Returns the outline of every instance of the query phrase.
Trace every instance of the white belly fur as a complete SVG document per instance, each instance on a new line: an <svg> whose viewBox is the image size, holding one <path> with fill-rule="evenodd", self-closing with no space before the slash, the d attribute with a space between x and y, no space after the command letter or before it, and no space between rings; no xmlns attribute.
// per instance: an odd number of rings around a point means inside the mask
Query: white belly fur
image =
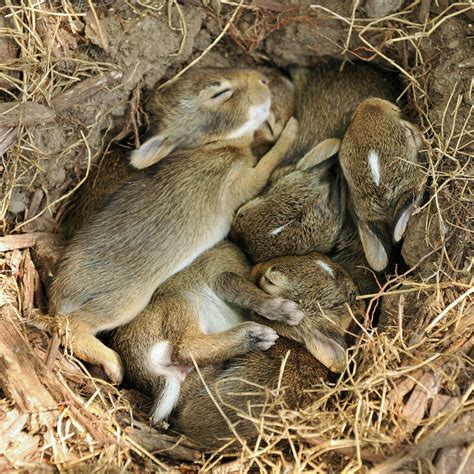
<svg viewBox="0 0 474 474"><path fill-rule="evenodd" d="M205 334L213 334L225 331L245 321L244 311L223 301L210 287L203 286L197 297L197 302L200 320L200 325L201 331Z"/></svg>

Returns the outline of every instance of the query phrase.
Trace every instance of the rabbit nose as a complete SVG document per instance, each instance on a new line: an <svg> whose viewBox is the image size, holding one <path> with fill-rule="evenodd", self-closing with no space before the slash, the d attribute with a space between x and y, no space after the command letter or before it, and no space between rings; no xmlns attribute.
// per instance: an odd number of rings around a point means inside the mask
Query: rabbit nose
<svg viewBox="0 0 474 474"><path fill-rule="evenodd" d="M256 71L256 75L257 75L256 79L263 85L268 86L269 82L269 80L267 76L261 73Z"/></svg>

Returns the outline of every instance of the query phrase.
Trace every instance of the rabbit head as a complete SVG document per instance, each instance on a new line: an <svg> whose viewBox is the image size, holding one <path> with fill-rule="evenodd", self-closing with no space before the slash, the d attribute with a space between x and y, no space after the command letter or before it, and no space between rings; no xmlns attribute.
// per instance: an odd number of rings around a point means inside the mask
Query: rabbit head
<svg viewBox="0 0 474 474"><path fill-rule="evenodd" d="M389 266L393 245L401 241L410 216L421 199L425 181L425 174L418 157L420 148L423 142L421 134L416 126L402 119L400 109L390 102L377 98L371 98L362 102L357 108L342 141L339 158L349 188L353 210L366 256L371 267L377 271L383 271Z"/></svg>
<svg viewBox="0 0 474 474"><path fill-rule="evenodd" d="M149 104L150 120L150 127L143 145L131 154L131 164L139 169L148 167L165 157L176 148L194 148L207 143L222 140L238 139L245 136L253 137L254 132L270 117L271 98L267 78L261 73L251 69L225 68L191 69L175 81L155 92Z"/></svg>
<svg viewBox="0 0 474 474"><path fill-rule="evenodd" d="M303 255L313 250L325 253L329 252L333 247L344 221L345 187L336 159L326 159L335 154L339 145L339 140L328 139L319 144L300 160L293 171L274 180L270 188L262 195L248 202L237 211L231 230L231 238L241 246L253 262L260 262L274 257L286 255Z"/></svg>
<svg viewBox="0 0 474 474"><path fill-rule="evenodd" d="M357 287L344 269L327 257L314 252L304 256L279 257L256 265L251 272L251 277L260 288L272 296L288 299L297 303L299 308L305 315L301 323L295 326L290 326L275 322L266 322L279 334L304 344L310 353L332 371L341 372L346 366L345 354L347 331L355 315L358 319L362 313L362 306L356 301Z"/></svg>

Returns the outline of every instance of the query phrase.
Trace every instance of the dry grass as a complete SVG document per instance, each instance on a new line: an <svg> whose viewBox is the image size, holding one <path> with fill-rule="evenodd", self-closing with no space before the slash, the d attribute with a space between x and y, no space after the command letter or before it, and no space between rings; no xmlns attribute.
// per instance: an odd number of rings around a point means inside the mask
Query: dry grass
<svg viewBox="0 0 474 474"><path fill-rule="evenodd" d="M26 325L33 309L45 305L41 280L55 262L55 238L51 235L60 205L84 182L92 162L109 144L91 149L88 133L80 132L66 149L50 155L37 142L33 127L18 123L0 129L2 219L4 234L15 235L0 242L1 289L0 362L13 373L15 366L4 351L13 339L18 351L30 361L22 372L25 407L18 402L22 394L3 393L0 404L0 467L74 469L87 463L87 470L100 470L106 466L132 470L163 470L180 465L183 470L231 472L256 468L264 472L281 471L353 472L363 470L384 474L401 468L433 473L436 463L452 454L457 463L448 468L456 473L467 467L474 443L472 408L472 329L474 322L472 272L472 154L473 146L472 109L466 108L463 96L473 94L456 85L438 120L433 119L433 104L428 92L432 61L425 58L426 44L445 23L469 10L469 3L455 3L434 18L426 14L426 1L417 1L384 18L366 19L342 16L325 7L315 6L305 13L289 8L278 9L274 2L221 1L221 9L209 13L220 23L222 33L190 65L198 63L226 34L248 53L260 58L259 45L272 31L300 21L316 25L323 20L338 20L346 33L341 56L388 61L405 79L412 112L418 116L427 142L427 172L429 180L429 199L418 214L429 216L421 225L420 247L428 249L405 274L395 276L374 295L369 295L368 322L378 300L383 297L387 323L383 331L366 324L356 346L349 352L350 368L335 384L316 387L313 405L299 413L287 409L282 400L284 384L274 391L266 389L268 404L264 417L254 420L260 434L257 444L243 443L235 461L218 452L204 458L191 446L148 427L144 402L133 390L120 390L91 375L85 366L40 332ZM41 103L60 114L62 94L86 79L113 74L116 69L112 64L99 63L75 54L77 22L91 9L99 43L107 49L99 18L100 2L7 2L0 12L10 19L9 33L18 51L18 58L1 58L0 85L9 101ZM52 189L41 185L41 163L45 160L76 160L82 180L68 175ZM169 9L170 26L188 34L178 2L135 2L132 7L141 12ZM7 213L14 192L31 189L36 199L15 221ZM137 130L138 107L123 134ZM38 374L39 383L29 385L29 373ZM110 82L99 87L119 87L118 82L111 76ZM37 397L27 400L30 388ZM171 22L173 8L179 21ZM239 29L244 14L247 27ZM46 410L40 400L51 400ZM13 387L3 381L5 393ZM43 250L33 248L40 239ZM95 122L85 128L92 133ZM38 234L45 226L48 233Z"/></svg>

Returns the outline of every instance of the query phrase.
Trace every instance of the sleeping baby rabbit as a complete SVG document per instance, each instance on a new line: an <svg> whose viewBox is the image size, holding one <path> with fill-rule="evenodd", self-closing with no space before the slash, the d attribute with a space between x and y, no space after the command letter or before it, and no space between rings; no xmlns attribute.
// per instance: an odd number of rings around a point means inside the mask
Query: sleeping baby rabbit
<svg viewBox="0 0 474 474"><path fill-rule="evenodd" d="M342 138L357 105L362 101L371 97L380 97L387 100L395 101L400 93L399 86L393 75L381 71L367 64L358 62L341 64L340 62L332 61L325 64L319 64L313 67L291 67L289 73L294 89L294 98L295 116L298 121L299 127L297 139L284 160L283 165L293 164L298 161L315 146L322 141L329 138Z"/></svg>
<svg viewBox="0 0 474 474"><path fill-rule="evenodd" d="M76 233L66 249L64 258L51 288L49 310L61 329L63 321L70 330L69 339L75 355L93 364L101 365L111 381L120 382L124 371L119 356L96 338L97 333L117 327L130 321L144 309L157 287L227 235L236 209L263 189L270 175L288 150L296 133L296 121L290 120L275 146L257 163L250 149L254 132L268 119L271 101L266 76L248 69L193 69L155 95L152 101L153 114L149 137L131 156L132 166L143 170L122 186L111 196L85 226Z"/></svg>
<svg viewBox="0 0 474 474"><path fill-rule="evenodd" d="M184 382L173 425L175 430L187 436L204 448L215 449L223 446L232 435L233 429L241 437L248 441L255 439L258 432L258 425L250 421L249 417L258 419L271 399L267 398L270 390L275 390L281 380L283 399L286 407L292 410L302 409L311 403L312 397L307 391L316 387L319 381L331 379L331 372L318 360L322 347L328 353L339 354L341 366L337 370L343 369L346 365L344 354L346 332L354 318L360 318L361 309L356 300L356 286L342 268L324 256L314 253L305 256L279 258L257 265L252 272L253 278L262 289L271 295L287 298L297 302L305 315L300 325L292 326L269 322L281 336L267 352L254 351L231 359L223 363L201 369L202 376L211 393L233 427L232 431L205 389L198 373L190 373ZM282 372L282 362L289 351L289 355Z"/></svg>
<svg viewBox="0 0 474 474"><path fill-rule="evenodd" d="M178 399L180 386L188 371L193 368L193 359L200 366L221 362L229 358L241 355L251 350L266 349L273 345L277 337L276 333L269 327L249 321L250 314L243 309L248 308L269 319L292 325L300 323L303 314L294 302L277 295L269 294L248 281L250 266L241 251L230 242L224 241L200 256L188 267L170 278L157 289L146 309L131 322L113 331L110 346L119 353L124 363L126 379L135 386L155 397L155 403L152 418L155 423L167 418Z"/></svg>
<svg viewBox="0 0 474 474"><path fill-rule="evenodd" d="M311 150L293 167L293 171L274 178L263 194L245 204L238 210L233 222L230 236L246 253L253 262L259 262L281 256L304 255L312 251L325 253L341 264L357 284L362 294L371 294L378 288L372 272L367 269L368 265L354 225L348 210L348 199L347 186L335 155L341 142L337 139L328 139L319 144Z"/></svg>
<svg viewBox="0 0 474 474"><path fill-rule="evenodd" d="M100 159L97 165L92 167L88 178L74 196L67 209L62 221L62 227L66 237L69 238L91 219L94 214L104 203L107 198L126 181L130 179L139 171L130 165L126 149L115 146L106 152ZM292 83L283 72L275 68L266 66L256 68L267 77L271 96L277 99L272 101L268 118L256 131L253 140L251 149L255 156L260 159L275 143L294 112L294 88ZM153 114L154 104L144 104L151 114Z"/></svg>
<svg viewBox="0 0 474 474"><path fill-rule="evenodd" d="M422 197L426 176L418 155L422 142L421 134L416 126L402 119L399 108L390 102L377 98L371 98L362 102L357 108L342 141L340 152L340 162L349 187L352 205L366 257L371 267L376 271L383 271L390 265L393 245L401 241L407 226L409 218Z"/></svg>

